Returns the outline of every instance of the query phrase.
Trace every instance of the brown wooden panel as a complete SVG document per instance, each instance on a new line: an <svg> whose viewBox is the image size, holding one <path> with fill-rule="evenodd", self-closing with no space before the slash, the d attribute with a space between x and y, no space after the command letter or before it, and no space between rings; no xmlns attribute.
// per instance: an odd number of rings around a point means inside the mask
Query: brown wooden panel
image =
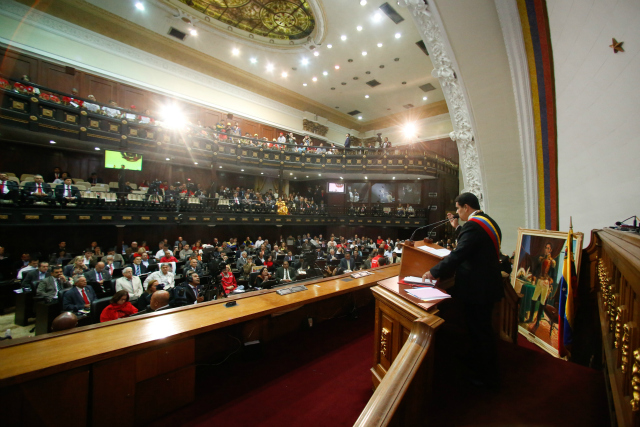
<svg viewBox="0 0 640 427"><path fill-rule="evenodd" d="M0 73L5 76L13 79L20 80L26 73L34 83L38 83L37 79L38 77L38 59L19 53L4 50L0 52L3 56L0 65Z"/></svg>
<svg viewBox="0 0 640 427"><path fill-rule="evenodd" d="M120 83L119 88L118 104L123 108L130 109L133 104L136 108L136 112L137 111L141 113L148 108L148 103L147 96L149 92L145 90L127 85L121 84Z"/></svg>
<svg viewBox="0 0 640 427"><path fill-rule="evenodd" d="M203 113L201 117L201 122L203 126L207 126L215 128L216 124L222 120L222 113L216 111L208 110Z"/></svg>
<svg viewBox="0 0 640 427"><path fill-rule="evenodd" d="M136 390L136 424L144 424L154 419L156 419L172 411L193 401L195 397L195 366L191 365L182 369L144 381L138 384Z"/></svg>
<svg viewBox="0 0 640 427"><path fill-rule="evenodd" d="M89 370L85 368L78 370L65 372L24 383L20 388L24 401L23 406L22 425L29 426L87 426L89 386Z"/></svg>
<svg viewBox="0 0 640 427"><path fill-rule="evenodd" d="M66 71L75 69L52 63L45 61L41 61L40 64L39 82L38 83L48 88L70 94L73 88L80 90L81 78L80 74L76 72L70 74Z"/></svg>
<svg viewBox="0 0 640 427"><path fill-rule="evenodd" d="M270 126L262 125L260 125L260 131L259 133L260 137L266 137L270 140L274 139L272 138L277 138L277 133L276 129Z"/></svg>
<svg viewBox="0 0 640 427"><path fill-rule="evenodd" d="M247 120L245 120L243 125L241 129L243 134L249 133L252 137L256 134L260 137L261 137L260 133L259 124L255 122Z"/></svg>
<svg viewBox="0 0 640 427"><path fill-rule="evenodd" d="M94 427L111 427L117 425L133 425L135 414L135 398L136 379L134 374L136 363L136 357L132 355L125 357L118 358L112 361L102 362L93 365L92 376L92 418Z"/></svg>
<svg viewBox="0 0 640 427"><path fill-rule="evenodd" d="M84 88L88 96L89 94L94 95L97 101L106 104L111 100L117 101L117 97L118 93L117 88L118 83L99 77L90 75L86 75Z"/></svg>
<svg viewBox="0 0 640 427"><path fill-rule="evenodd" d="M194 353L195 347L195 343L194 339L189 339L139 354L136 358L136 378L138 382L169 372L190 364L194 363L195 358Z"/></svg>

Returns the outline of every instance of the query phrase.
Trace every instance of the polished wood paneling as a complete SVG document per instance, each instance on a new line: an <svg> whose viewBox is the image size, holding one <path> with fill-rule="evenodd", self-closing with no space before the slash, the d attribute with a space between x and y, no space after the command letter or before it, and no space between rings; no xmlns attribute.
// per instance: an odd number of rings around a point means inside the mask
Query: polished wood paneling
<svg viewBox="0 0 640 427"><path fill-rule="evenodd" d="M189 366L142 382L137 385L135 400L136 412L135 421L136 425L144 424L169 413L180 407L185 405L193 401L195 397L195 366Z"/></svg>
<svg viewBox="0 0 640 427"><path fill-rule="evenodd" d="M118 101L118 96L117 83L100 77L87 74L85 74L84 89L87 93L87 95L94 95L97 101L106 104L108 104L110 100Z"/></svg>
<svg viewBox="0 0 640 427"><path fill-rule="evenodd" d="M111 427L123 424L123 420L133 420L135 416L135 398L136 378L135 374L136 356L132 355L93 364L92 370L92 426L97 427Z"/></svg>
<svg viewBox="0 0 640 427"><path fill-rule="evenodd" d="M18 53L6 50L2 50L0 53L2 56L0 63L0 74L13 79L20 80L23 75L27 75L33 80L38 78L38 59Z"/></svg>
<svg viewBox="0 0 640 427"><path fill-rule="evenodd" d="M260 129L259 136L268 138L270 141L274 138L278 137L276 129L270 126L260 124L259 127Z"/></svg>
<svg viewBox="0 0 640 427"><path fill-rule="evenodd" d="M136 111L141 113L149 107L148 91L136 87L123 84L119 84L119 91L118 102L121 107L130 109L132 105L136 107Z"/></svg>
<svg viewBox="0 0 640 427"><path fill-rule="evenodd" d="M163 347L159 348L139 354L136 358L136 377L137 381L143 381L156 376L164 374L193 363L195 359L195 343L194 339L189 339L180 342L169 344Z"/></svg>
<svg viewBox="0 0 640 427"><path fill-rule="evenodd" d="M74 68L52 63L47 61L41 61L39 77L36 83L61 92L71 93L73 88L80 90L81 80L81 75L76 72Z"/></svg>

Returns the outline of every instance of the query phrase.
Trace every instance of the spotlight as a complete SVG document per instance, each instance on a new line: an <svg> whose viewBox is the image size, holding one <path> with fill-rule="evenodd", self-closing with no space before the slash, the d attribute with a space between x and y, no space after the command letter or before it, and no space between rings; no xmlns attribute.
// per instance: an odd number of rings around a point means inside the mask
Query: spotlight
<svg viewBox="0 0 640 427"><path fill-rule="evenodd" d="M309 61L307 58L303 58L301 61L301 65L308 65Z"/></svg>
<svg viewBox="0 0 640 427"><path fill-rule="evenodd" d="M288 76L287 72L282 72L281 76L284 78L286 78Z"/></svg>
<svg viewBox="0 0 640 427"><path fill-rule="evenodd" d="M416 127L415 123L407 123L404 127L403 131L406 137L410 137L415 136L416 132Z"/></svg>
<svg viewBox="0 0 640 427"><path fill-rule="evenodd" d="M366 176L363 178L368 179L368 177Z"/></svg>
<svg viewBox="0 0 640 427"><path fill-rule="evenodd" d="M232 54L235 56L239 55L240 52L238 48L233 48L232 50Z"/></svg>
<svg viewBox="0 0 640 427"><path fill-rule="evenodd" d="M402 36L401 35L400 33L396 33L395 36L396 39L398 39Z"/></svg>
<svg viewBox="0 0 640 427"><path fill-rule="evenodd" d="M425 96L422 98L424 102L425 101L427 100L427 96Z"/></svg>
<svg viewBox="0 0 640 427"><path fill-rule="evenodd" d="M261 175L264 175L263 171L262 173L261 171Z"/></svg>
<svg viewBox="0 0 640 427"><path fill-rule="evenodd" d="M367 4L367 0L361 0L360 3L361 6L365 6Z"/></svg>
<svg viewBox="0 0 640 427"><path fill-rule="evenodd" d="M366 56L367 55L367 51L363 51L362 54L362 56Z"/></svg>
<svg viewBox="0 0 640 427"><path fill-rule="evenodd" d="M317 77L313 77L312 80L312 81L316 82L317 81Z"/></svg>
<svg viewBox="0 0 640 427"><path fill-rule="evenodd" d="M318 57L320 53L319 52L319 51L316 51L312 54L317 57L317 55Z"/></svg>
<svg viewBox="0 0 640 427"><path fill-rule="evenodd" d="M186 120L182 112L176 105L171 104L169 105L165 105L160 111L160 115L164 126L170 129L178 129L182 128L186 124Z"/></svg>
<svg viewBox="0 0 640 427"><path fill-rule="evenodd" d="M327 47L327 49L330 49L334 46L329 44L328 44Z"/></svg>
<svg viewBox="0 0 640 427"><path fill-rule="evenodd" d="M195 28L191 28L189 31L192 36L197 36L198 34L196 29Z"/></svg>
<svg viewBox="0 0 640 427"><path fill-rule="evenodd" d="M198 165L198 162L194 162L194 165Z"/></svg>
<svg viewBox="0 0 640 427"><path fill-rule="evenodd" d="M244 169L241 169L242 172L244 172Z"/></svg>
<svg viewBox="0 0 640 427"><path fill-rule="evenodd" d="M358 120L362 120L362 116L358 116Z"/></svg>
<svg viewBox="0 0 640 427"><path fill-rule="evenodd" d="M293 175L292 171L291 173L290 171L290 175Z"/></svg>
<svg viewBox="0 0 640 427"><path fill-rule="evenodd" d="M341 38L342 41L346 41L347 37L346 35L342 35Z"/></svg>
<svg viewBox="0 0 640 427"><path fill-rule="evenodd" d="M365 99L366 97L368 100L369 96L370 95L365 95Z"/></svg>
<svg viewBox="0 0 640 427"><path fill-rule="evenodd" d="M362 31L362 26L357 26L356 30L357 28L357 31Z"/></svg>
<svg viewBox="0 0 640 427"><path fill-rule="evenodd" d="M220 169L222 169L222 166L219 166Z"/></svg>
<svg viewBox="0 0 640 427"><path fill-rule="evenodd" d="M50 140L50 144L56 144L56 141L52 140Z"/></svg>
<svg viewBox="0 0 640 427"><path fill-rule="evenodd" d="M307 85L307 83L303 83L303 86L306 87Z"/></svg>
<svg viewBox="0 0 640 427"><path fill-rule="evenodd" d="M392 177L393 180L395 180L395 177Z"/></svg>
<svg viewBox="0 0 640 427"><path fill-rule="evenodd" d="M378 12L374 14L373 18L374 22L379 22L382 18L382 14L379 12Z"/></svg>
<svg viewBox="0 0 640 427"><path fill-rule="evenodd" d="M340 177L340 179L343 179L343 177Z"/></svg>
<svg viewBox="0 0 640 427"><path fill-rule="evenodd" d="M257 63L257 59L255 58L250 58L250 62L253 64Z"/></svg>
<svg viewBox="0 0 640 427"><path fill-rule="evenodd" d="M143 11L145 10L145 7L143 3L139 1L135 3L135 6L138 10Z"/></svg>
<svg viewBox="0 0 640 427"><path fill-rule="evenodd" d="M337 64L335 67L336 70L339 70L340 68L339 64L338 66Z"/></svg>
<svg viewBox="0 0 640 427"><path fill-rule="evenodd" d="M274 65L272 64L267 64L266 69L268 72L272 72L274 68Z"/></svg>
<svg viewBox="0 0 640 427"><path fill-rule="evenodd" d="M383 45L383 43L379 43L378 42L377 47L382 47Z"/></svg>
<svg viewBox="0 0 640 427"><path fill-rule="evenodd" d="M164 160L169 161L170 161L170 158L167 158Z"/></svg>
<svg viewBox="0 0 640 427"><path fill-rule="evenodd" d="M100 148L99 147L95 147L96 152L97 151L100 151Z"/></svg>

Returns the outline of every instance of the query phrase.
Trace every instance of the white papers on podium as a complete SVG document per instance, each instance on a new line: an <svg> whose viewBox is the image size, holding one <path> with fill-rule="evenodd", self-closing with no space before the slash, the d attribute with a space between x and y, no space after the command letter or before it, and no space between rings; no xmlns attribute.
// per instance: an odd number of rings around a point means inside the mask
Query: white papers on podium
<svg viewBox="0 0 640 427"><path fill-rule="evenodd" d="M410 284L427 285L431 286L435 286L436 282L429 279L426 279L423 281L422 277L412 276L407 276L402 279L405 283Z"/></svg>
<svg viewBox="0 0 640 427"><path fill-rule="evenodd" d="M406 289L407 293L423 301L430 301L442 299L450 298L451 296L435 288L425 287L426 288L412 289Z"/></svg>
<svg viewBox="0 0 640 427"><path fill-rule="evenodd" d="M417 249L430 253L439 257L443 257L443 258L450 254L450 250L444 248L440 249L436 249L425 245L426 246L421 246L417 247Z"/></svg>

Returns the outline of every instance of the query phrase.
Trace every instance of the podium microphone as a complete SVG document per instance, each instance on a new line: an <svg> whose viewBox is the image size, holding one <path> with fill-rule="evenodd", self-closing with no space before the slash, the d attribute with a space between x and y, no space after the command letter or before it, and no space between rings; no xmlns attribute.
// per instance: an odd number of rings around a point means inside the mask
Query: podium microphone
<svg viewBox="0 0 640 427"><path fill-rule="evenodd" d="M416 233L420 230L433 226L440 226L445 224L445 223L450 221L450 219L446 218L446 219L430 224L417 228L412 234L409 240L413 242L414 241L413 239ZM459 218L459 214L454 214L452 219L456 219Z"/></svg>

